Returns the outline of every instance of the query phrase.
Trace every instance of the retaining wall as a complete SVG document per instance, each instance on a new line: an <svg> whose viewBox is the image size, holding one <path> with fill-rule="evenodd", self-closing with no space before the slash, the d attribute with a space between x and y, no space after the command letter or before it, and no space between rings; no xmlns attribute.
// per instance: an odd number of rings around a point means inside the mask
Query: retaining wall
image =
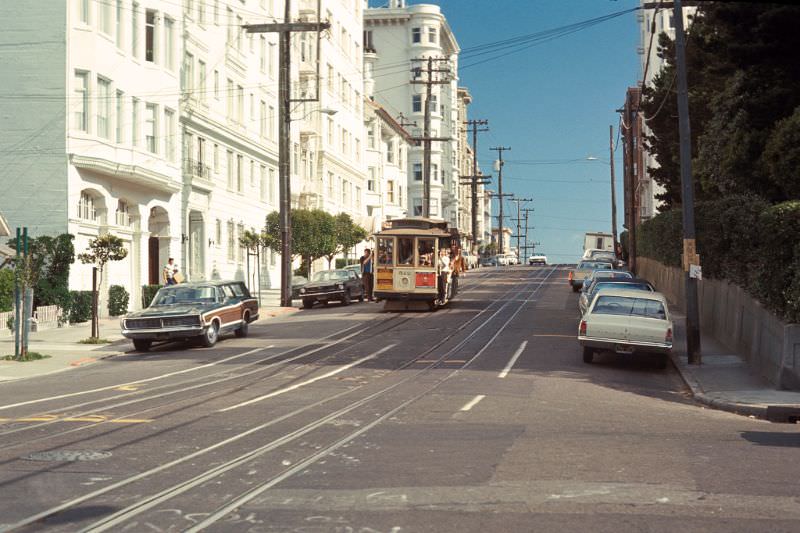
<svg viewBox="0 0 800 533"><path fill-rule="evenodd" d="M784 323L738 286L722 280L706 279L698 281L698 293L701 331L705 334L712 334L723 346L745 359L754 372L763 376L780 389L800 390L800 325ZM671 304L685 313L685 274L680 268L667 266L648 258L637 258L637 275L649 280L667 297Z"/></svg>

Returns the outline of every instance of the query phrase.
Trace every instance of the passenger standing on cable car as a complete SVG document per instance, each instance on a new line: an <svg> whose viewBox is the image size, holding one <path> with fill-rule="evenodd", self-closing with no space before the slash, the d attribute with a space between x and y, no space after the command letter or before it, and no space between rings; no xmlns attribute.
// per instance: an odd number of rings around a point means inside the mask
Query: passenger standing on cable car
<svg viewBox="0 0 800 533"><path fill-rule="evenodd" d="M370 248L366 248L363 255L360 259L362 281L364 293L368 301L373 301L373 259Z"/></svg>
<svg viewBox="0 0 800 533"><path fill-rule="evenodd" d="M450 257L446 248L441 248L439 256L439 266L440 270L439 281L439 296L440 302L444 303L446 294L448 277L451 271Z"/></svg>
<svg viewBox="0 0 800 533"><path fill-rule="evenodd" d="M459 278L461 274L466 271L464 260L462 256L460 248L456 242L451 243L450 255L452 270L452 292L455 296L459 286Z"/></svg>

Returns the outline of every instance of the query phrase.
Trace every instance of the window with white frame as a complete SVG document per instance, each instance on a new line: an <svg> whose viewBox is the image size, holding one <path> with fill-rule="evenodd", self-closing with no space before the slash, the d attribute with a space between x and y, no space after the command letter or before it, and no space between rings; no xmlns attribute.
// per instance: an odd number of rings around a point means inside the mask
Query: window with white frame
<svg viewBox="0 0 800 533"><path fill-rule="evenodd" d="M261 201L266 202L268 198L268 181L267 167L264 165L260 165L260 197Z"/></svg>
<svg viewBox="0 0 800 533"><path fill-rule="evenodd" d="M386 199L388 203L393 204L395 200L394 185L394 180L387 180L386 185Z"/></svg>
<svg viewBox="0 0 800 533"><path fill-rule="evenodd" d="M88 73L84 71L75 71L74 80L74 87L73 91L75 96L74 129L88 133L88 112L89 100Z"/></svg>
<svg viewBox="0 0 800 533"><path fill-rule="evenodd" d="M367 187L368 191L375 192L376 190L376 171L375 167L368 167L368 176Z"/></svg>
<svg viewBox="0 0 800 533"><path fill-rule="evenodd" d="M238 237L236 242L238 255L238 263L244 263L244 255L245 249L242 245L238 238L241 238L244 234L244 228L243 224L237 224L237 235Z"/></svg>
<svg viewBox="0 0 800 533"><path fill-rule="evenodd" d="M219 100L220 96L220 83L219 72L218 70L214 70L214 77L213 81L214 87L214 95L215 99Z"/></svg>
<svg viewBox="0 0 800 533"><path fill-rule="evenodd" d="M420 95L412 95L412 112L418 113L423 111L422 106L422 96Z"/></svg>
<svg viewBox="0 0 800 533"><path fill-rule="evenodd" d="M96 7L98 18L98 29L103 33L110 36L112 35L112 15L111 10L112 4L107 0L99 0Z"/></svg>
<svg viewBox="0 0 800 533"><path fill-rule="evenodd" d="M229 221L227 224L227 259L231 262L235 260L236 241L235 238L235 225L233 221Z"/></svg>
<svg viewBox="0 0 800 533"><path fill-rule="evenodd" d="M200 25L205 25L206 21L206 9L205 0L198 0L197 5L197 20Z"/></svg>
<svg viewBox="0 0 800 533"><path fill-rule="evenodd" d="M259 45L260 53L260 70L263 74L267 72L267 41L265 35L260 35Z"/></svg>
<svg viewBox="0 0 800 533"><path fill-rule="evenodd" d="M90 10L90 0L78 0L79 20L85 24L89 24L90 20L89 16Z"/></svg>
<svg viewBox="0 0 800 533"><path fill-rule="evenodd" d="M98 136L108 139L110 139L110 127L111 89L111 82L104 78L98 76L97 81L97 92L96 115L97 119L96 124L96 132Z"/></svg>
<svg viewBox="0 0 800 533"><path fill-rule="evenodd" d="M414 27L416 28L412 28L411 33L412 43L419 43L421 42L421 38L422 30L420 27Z"/></svg>
<svg viewBox="0 0 800 533"><path fill-rule="evenodd" d="M157 44L156 33L157 13L153 10L145 10L145 61L156 63L156 49Z"/></svg>
<svg viewBox="0 0 800 533"><path fill-rule="evenodd" d="M185 51L184 62L183 90L190 98L195 96L192 92L194 89L194 55Z"/></svg>
<svg viewBox="0 0 800 533"><path fill-rule="evenodd" d="M437 198L430 198L429 205L430 216L439 216L439 199Z"/></svg>
<svg viewBox="0 0 800 533"><path fill-rule="evenodd" d="M144 130L145 134L145 149L152 153L157 153L157 105L155 104L147 103L145 107L145 126Z"/></svg>
<svg viewBox="0 0 800 533"><path fill-rule="evenodd" d="M432 163L431 166L431 179L434 181L439 181L439 169L438 164Z"/></svg>
<svg viewBox="0 0 800 533"><path fill-rule="evenodd" d="M219 145L215 143L213 147L213 170L215 174L218 174L220 170L219 165L220 161L219 160Z"/></svg>
<svg viewBox="0 0 800 533"><path fill-rule="evenodd" d="M134 97L132 98L131 111L131 142L133 146L139 146L140 140L140 127L139 123L140 117L140 100Z"/></svg>
<svg viewBox="0 0 800 533"><path fill-rule="evenodd" d="M276 196L277 182L276 173L274 168L269 168L269 202L275 205L276 201Z"/></svg>
<svg viewBox="0 0 800 533"><path fill-rule="evenodd" d="M123 21L123 0L116 0L115 32L115 43L118 48L122 48L123 31L122 27Z"/></svg>
<svg viewBox="0 0 800 533"><path fill-rule="evenodd" d="M275 128L276 118L275 110L274 106L269 106L268 125L268 135L269 139L274 140L275 138Z"/></svg>
<svg viewBox="0 0 800 533"><path fill-rule="evenodd" d="M199 100L204 103L206 102L206 63L200 59L198 62L198 86Z"/></svg>
<svg viewBox="0 0 800 533"><path fill-rule="evenodd" d="M412 205L413 212L413 216L422 216L423 214L423 203L422 198L413 198L413 207Z"/></svg>
<svg viewBox="0 0 800 533"><path fill-rule="evenodd" d="M368 148L370 149L374 149L375 147L376 137L375 132L375 128L374 124L370 124L367 128L368 144Z"/></svg>
<svg viewBox="0 0 800 533"><path fill-rule="evenodd" d="M388 141L387 145L386 158L386 162L390 164L394 164L395 160L395 143L393 139Z"/></svg>
<svg viewBox="0 0 800 533"><path fill-rule="evenodd" d="M215 224L215 233L214 231L215 239L214 243L216 247L221 246L222 236L222 222L220 219L216 219Z"/></svg>
<svg viewBox="0 0 800 533"><path fill-rule="evenodd" d="M89 193L85 191L82 191L79 199L77 213L78 218L86 221L97 222L97 212L94 197Z"/></svg>
<svg viewBox="0 0 800 533"><path fill-rule="evenodd" d="M115 96L115 143L122 143L124 134L123 132L124 114L124 93L117 89Z"/></svg>
<svg viewBox="0 0 800 533"><path fill-rule="evenodd" d="M428 42L434 44L438 43L438 29L435 27L428 27Z"/></svg>
<svg viewBox="0 0 800 533"><path fill-rule="evenodd" d="M266 137L267 133L267 106L265 101L261 99L259 110L260 115L259 118L259 131L261 138Z"/></svg>
<svg viewBox="0 0 800 533"><path fill-rule="evenodd" d="M413 166L413 177L415 181L421 181L423 177L422 163L414 163Z"/></svg>
<svg viewBox="0 0 800 533"><path fill-rule="evenodd" d="M165 46L164 53L165 65L167 69L174 71L175 65L175 24L174 20L168 17L164 17L164 34Z"/></svg>
<svg viewBox="0 0 800 533"><path fill-rule="evenodd" d="M119 200L118 203L115 215L116 221L116 226L129 227L132 225L132 221L130 213L130 206L123 200Z"/></svg>
<svg viewBox="0 0 800 533"><path fill-rule="evenodd" d="M355 206L358 209L362 208L361 207L361 189L359 186L355 186L354 194Z"/></svg>
<svg viewBox="0 0 800 533"><path fill-rule="evenodd" d="M139 4L133 1L131 9L131 33L130 37L131 41L131 53L134 58L137 58L138 56L139 24Z"/></svg>
<svg viewBox="0 0 800 533"><path fill-rule="evenodd" d="M251 159L250 162L249 168L250 174L250 185L253 189L257 187L255 170L255 161Z"/></svg>
<svg viewBox="0 0 800 533"><path fill-rule="evenodd" d="M235 160L233 151L227 150L227 156L226 161L227 167L227 184L229 190L235 190Z"/></svg>
<svg viewBox="0 0 800 533"><path fill-rule="evenodd" d="M164 122L165 153L165 157L172 162L176 161L176 145L175 141L177 134L176 114L174 110L165 108L164 113ZM203 163L202 151L204 146L201 142L199 145L199 150L200 162Z"/></svg>
<svg viewBox="0 0 800 533"><path fill-rule="evenodd" d="M237 192L243 192L244 186L243 171L244 173L244 157L241 155L237 155L236 162L236 188Z"/></svg>

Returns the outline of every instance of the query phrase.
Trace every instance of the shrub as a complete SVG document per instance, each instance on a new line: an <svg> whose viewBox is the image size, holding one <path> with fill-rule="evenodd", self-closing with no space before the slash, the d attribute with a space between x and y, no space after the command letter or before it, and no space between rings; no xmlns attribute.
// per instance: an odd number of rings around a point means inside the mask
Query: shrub
<svg viewBox="0 0 800 533"><path fill-rule="evenodd" d="M7 312L12 310L14 299L14 271L10 269L2 269L0 272L0 312Z"/></svg>
<svg viewBox="0 0 800 533"><path fill-rule="evenodd" d="M149 306L158 290L162 287L156 284L152 285L142 285L142 307L145 308Z"/></svg>
<svg viewBox="0 0 800 533"><path fill-rule="evenodd" d="M86 322L90 320L92 315L92 291L70 291L69 319L70 323L75 323Z"/></svg>
<svg viewBox="0 0 800 533"><path fill-rule="evenodd" d="M109 314L113 317L121 316L128 312L128 308L130 295L124 287L120 285L111 285L109 289L109 297L108 306Z"/></svg>

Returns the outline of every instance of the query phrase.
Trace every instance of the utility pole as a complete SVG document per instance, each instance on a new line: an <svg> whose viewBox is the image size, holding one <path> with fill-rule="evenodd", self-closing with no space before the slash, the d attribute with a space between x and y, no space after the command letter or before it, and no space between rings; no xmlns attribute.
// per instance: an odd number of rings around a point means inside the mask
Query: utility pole
<svg viewBox="0 0 800 533"><path fill-rule="evenodd" d="M530 248L528 238L528 230L530 229L528 221L529 213L536 211L532 208L526 208L522 210L525 214L524 218L525 224L525 235L524 240L525 244L524 249L525 247L525 253L526 259L528 256L528 249Z"/></svg>
<svg viewBox="0 0 800 533"><path fill-rule="evenodd" d="M503 231L503 202L504 196L502 190L502 185L503 151L511 151L511 147L505 147L501 146L499 147L493 147L489 149L498 151L498 159L495 164L495 168L498 172L498 193L497 195L499 199L499 228L498 232L499 240L499 254L504 254ZM509 197L513 195L505 195Z"/></svg>
<svg viewBox="0 0 800 533"><path fill-rule="evenodd" d="M473 236L472 243L473 252L477 252L478 232L478 190L479 178L477 170L477 155L478 151L477 144L477 133L490 131L488 127L481 128L478 126L488 126L488 120L482 120L472 119L464 122L468 127L468 133L471 127L472 138L473 158L472 175L468 177L469 179L471 199L471 231ZM466 176L461 178L467 178Z"/></svg>
<svg viewBox="0 0 800 533"><path fill-rule="evenodd" d="M610 168L611 186L612 230L612 238L615 257L616 255L618 239L617 228L617 215L616 200L615 177L614 156L613 135L613 125L609 125L610 156Z"/></svg>
<svg viewBox="0 0 800 533"><path fill-rule="evenodd" d="M518 257L521 253L520 241L521 239L521 224L522 220L521 213L521 206L520 208L522 202L528 202L532 201L532 198L511 198L511 201L516 202L517 212L517 216L514 220L516 221L517 227L516 237L517 243L517 251Z"/></svg>
<svg viewBox="0 0 800 533"><path fill-rule="evenodd" d="M281 241L281 306L291 307L292 303L291 281L292 275L291 218L290 138L291 134L291 103L301 101L319 101L319 72L317 72L317 99L291 99L291 33L296 32L320 32L329 28L331 23L319 21L319 9L317 15L317 22L291 22L291 0L284 0L284 23L278 23L243 25L244 30L249 33L279 33L279 148L278 152L279 164L279 213Z"/></svg>
<svg viewBox="0 0 800 533"><path fill-rule="evenodd" d="M696 240L694 212L694 191L691 162L691 145L685 48L685 40L681 1L674 0L675 45L677 73L677 96L679 128L682 197L683 241L683 263L686 279L685 297L686 301L686 347L689 364L701 365L701 352L699 318L696 274L693 271L692 266L700 267L699 256L696 252Z"/></svg>
<svg viewBox="0 0 800 533"><path fill-rule="evenodd" d="M424 114L423 137L414 139L423 142L423 217L430 217L431 181L430 171L431 169L431 155L432 141L447 141L451 138L431 137L431 111L430 106L433 85L442 85L449 84L450 80L445 76L437 80L434 79L434 73L439 73L450 74L450 67L433 69L434 62L449 62L448 58L436 58L430 57L426 59L414 59L413 62L427 62L426 75L426 80L417 80L412 78L411 84L422 84L426 85L426 90L425 99L423 105ZM418 73L422 69L414 68L411 73Z"/></svg>

